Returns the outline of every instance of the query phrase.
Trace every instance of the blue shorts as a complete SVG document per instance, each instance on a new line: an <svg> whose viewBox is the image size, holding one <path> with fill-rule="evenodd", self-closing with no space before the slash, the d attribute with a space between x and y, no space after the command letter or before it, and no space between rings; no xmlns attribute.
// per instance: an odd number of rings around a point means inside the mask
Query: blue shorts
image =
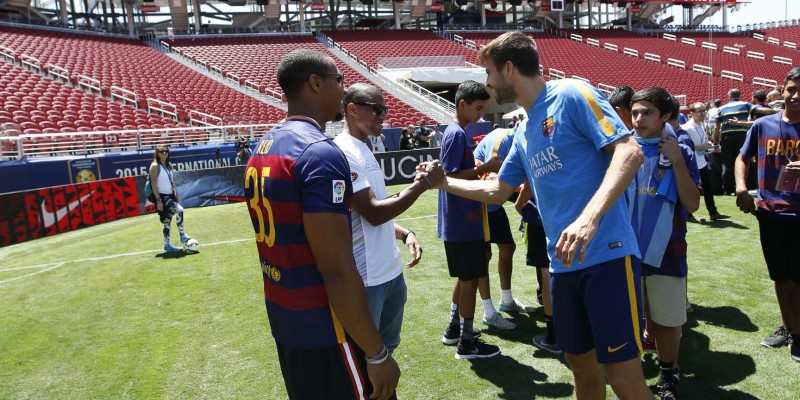
<svg viewBox="0 0 800 400"><path fill-rule="evenodd" d="M582 354L596 348L597 361L602 364L626 361L640 356L642 352L641 335L642 308L640 303L641 295L641 281L640 260L631 256L609 261L573 272L551 274L554 324L558 343L567 352L574 354Z"/></svg>

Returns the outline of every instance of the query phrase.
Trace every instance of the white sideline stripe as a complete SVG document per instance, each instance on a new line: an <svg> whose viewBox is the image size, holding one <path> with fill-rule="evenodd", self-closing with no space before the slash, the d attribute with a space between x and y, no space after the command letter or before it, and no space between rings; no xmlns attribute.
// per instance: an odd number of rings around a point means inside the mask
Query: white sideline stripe
<svg viewBox="0 0 800 400"><path fill-rule="evenodd" d="M62 261L58 263L42 264L27 266L16 267L0 269L0 272L29 269L51 267L58 267L70 263L77 263L93 261L98 261L122 257L138 255L150 253L158 253L164 251L159 249L160 250L149 250L126 253L121 253L83 259ZM238 239L205 244L202 246L213 246L241 242L253 240L255 238L249 238L245 239ZM43 272L48 271L54 268L47 268L37 272L6 280L0 281L0 283L17 279L22 277L34 275Z"/></svg>
<svg viewBox="0 0 800 400"><path fill-rule="evenodd" d="M58 268L66 264L65 261L57 264L53 265L48 268L40 270L27 274L11 278L0 280L0 285L25 278L39 274Z"/></svg>
<svg viewBox="0 0 800 400"><path fill-rule="evenodd" d="M0 272L30 269L45 268L40 271L3 280L0 280L0 284L13 281L46 272L70 263L77 263L93 261L98 261L143 254L164 252L159 249L157 250L147 250L135 252L113 254L109 255L83 259L62 261L57 263L40 264L34 265L6 268L0 268ZM247 238L203 244L204 247L243 242L254 240L254 238ZM435 214L421 216L401 218L394 219L394 221L406 221L422 219L427 219L438 216ZM515 207L512 205L503 205L504 208Z"/></svg>

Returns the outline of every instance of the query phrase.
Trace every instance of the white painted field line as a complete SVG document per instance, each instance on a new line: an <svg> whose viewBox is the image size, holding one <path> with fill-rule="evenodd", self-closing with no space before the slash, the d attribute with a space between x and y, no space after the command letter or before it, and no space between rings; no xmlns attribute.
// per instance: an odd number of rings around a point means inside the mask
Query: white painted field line
<svg viewBox="0 0 800 400"><path fill-rule="evenodd" d="M65 264L74 263L80 263L94 261L99 261L123 257L152 253L160 253L164 251L160 249L154 250L146 250L135 252L113 254L82 259L61 261L57 263L43 264L15 267L0 269L0 272L19 270L27 269L46 268L35 273L24 275L20 277L10 278L8 280L0 281L0 283L18 279L22 277L31 276L43 272L48 271L54 267L59 267ZM203 244L202 246L206 247L254 240L254 238L248 238L246 239L239 239Z"/></svg>
<svg viewBox="0 0 800 400"><path fill-rule="evenodd" d="M66 264L65 261L57 264L53 265L48 268L43 269L27 274L11 278L0 280L0 285L25 278L40 274L60 267Z"/></svg>

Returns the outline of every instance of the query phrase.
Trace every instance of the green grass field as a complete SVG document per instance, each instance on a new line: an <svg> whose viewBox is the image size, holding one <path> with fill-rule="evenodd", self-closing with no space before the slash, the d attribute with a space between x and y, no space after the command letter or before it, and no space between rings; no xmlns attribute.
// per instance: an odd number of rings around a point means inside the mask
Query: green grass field
<svg viewBox="0 0 800 400"><path fill-rule="evenodd" d="M161 253L160 225L152 214L0 249L0 399L118 399L133 398L282 399L286 397L264 306L262 285L252 229L244 204L187 210L187 231L202 243L200 254L166 258ZM729 221L690 225L689 242L690 275L689 296L695 308L685 329L680 361L685 376L679 387L684 399L800 399L800 364L790 361L788 349L765 349L757 343L779 325L776 303L763 261L754 218L736 211L731 197L717 197L721 211L734 216ZM520 326L514 331L486 330L483 339L502 348L502 356L473 362L453 359L454 348L441 345L440 337L448 317L452 280L447 275L442 242L436 238L436 192L429 191L399 221L416 232L425 250L421 264L406 272L409 289L402 343L395 354L403 374L398 390L400 398L445 399L460 397L482 399L573 398L571 374L564 360L535 352L529 339L545 329L541 309L531 316L511 315L511 319ZM535 273L525 265L522 241L518 238L513 285L515 295L530 304L535 303ZM655 384L657 368L651 356L644 363L649 385ZM490 272L495 302L499 301L499 287L495 267ZM510 208L513 227L520 220Z"/></svg>

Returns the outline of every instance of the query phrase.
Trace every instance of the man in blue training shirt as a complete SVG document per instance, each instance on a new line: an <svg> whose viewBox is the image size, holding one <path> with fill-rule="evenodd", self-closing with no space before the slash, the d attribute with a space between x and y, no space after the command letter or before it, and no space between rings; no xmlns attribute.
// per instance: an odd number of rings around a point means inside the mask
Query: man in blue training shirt
<svg viewBox="0 0 800 400"><path fill-rule="evenodd" d="M687 215L698 208L700 196L699 188L700 180L693 149L687 144L679 143L678 137L667 130L665 125L670 121L678 123L674 115L679 112L679 104L664 88L652 87L641 90L633 96L631 111L636 140L641 146L645 159L628 191L629 204L632 224L637 235L642 261L643 288L647 301L647 328L657 347L660 372L657 388L662 399L677 399L677 384L680 377L677 360L682 328L686 321L686 284L687 268L686 251L687 247L686 234Z"/></svg>
<svg viewBox="0 0 800 400"><path fill-rule="evenodd" d="M641 353L641 321L639 250L629 217L627 204L622 196L635 175L643 158L641 150L613 109L597 89L577 80L544 81L539 74L539 55L533 40L520 32L508 32L495 39L479 52L479 59L486 67L487 87L494 90L498 104L514 102L528 110L528 118L515 135L513 146L495 181L469 181L447 178L441 186L443 190L480 201L502 204L526 178L531 182L548 242L548 254L551 260L553 313L556 337L573 371L577 399L604 398L606 378L616 395L623 400L652 398L652 394L646 386L639 357Z"/></svg>

